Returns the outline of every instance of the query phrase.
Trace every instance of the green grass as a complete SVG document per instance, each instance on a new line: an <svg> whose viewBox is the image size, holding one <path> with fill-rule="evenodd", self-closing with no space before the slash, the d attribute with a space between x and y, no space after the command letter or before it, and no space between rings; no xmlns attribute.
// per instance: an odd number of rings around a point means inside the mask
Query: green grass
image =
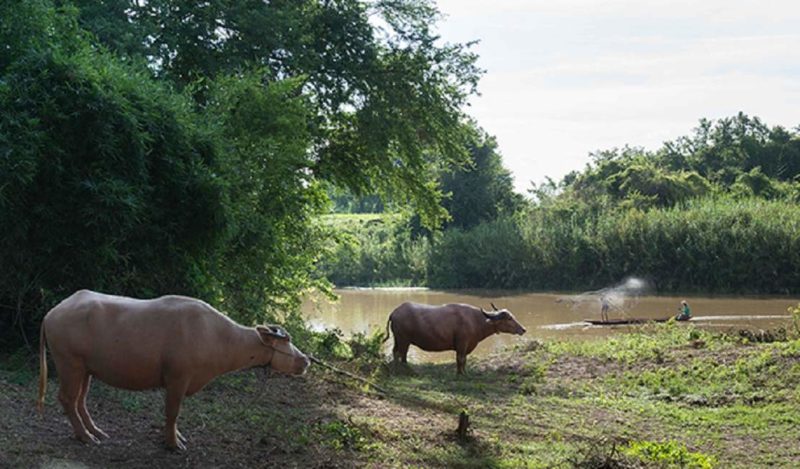
<svg viewBox="0 0 800 469"><path fill-rule="evenodd" d="M362 384L318 367L301 379L265 379L258 371L247 371L222 377L186 403L179 422L193 443L203 447L205 463L252 465L268 450L274 464L305 465L335 461L346 466L503 468L588 467L798 467L800 459L800 339L792 338L772 343L750 343L735 335L723 335L668 323L607 339L587 342L533 342L483 358L470 359L466 376L456 376L454 363L395 365L382 363L373 351L378 335L361 337L357 353L335 364L376 381L386 395L365 389ZM138 457L156 457L153 467L172 467L176 460L158 456L157 441L138 420L157 425L164 419L161 393L132 393L97 384L89 402L102 403L97 422L121 422L116 434L144 427L132 440L149 448ZM61 416L51 409L47 420L17 429L0 439L11 454L42 459L42 454L63 454L62 440L50 438L42 425L69 432ZM11 427L17 419L10 415L35 396L35 373L28 372L29 383L11 384L7 365L0 379L0 398L9 400L2 415ZM113 461L130 443L96 454L69 450L66 457L97 465ZM466 438L457 438L455 431L462 410L470 416L470 430ZM48 405L55 406L55 386L50 386ZM190 452L184 465L197 463ZM39 427L45 440L34 438Z"/></svg>
<svg viewBox="0 0 800 469"><path fill-rule="evenodd" d="M454 431L458 412L466 408L472 418L473 440L463 448L431 446L412 448L425 464L434 466L469 465L458 459L471 451L477 455L469 456L482 467L569 467L613 457L620 464L662 467L750 467L764 463L790 468L800 463L800 452L794 446L800 435L800 370L797 351L800 340L763 344L746 344L736 338L668 324L643 328L636 333L594 342L554 342L504 353L472 364L468 377L456 377L452 365L412 365L412 374L387 374L380 381L396 398L428 413L447 416ZM388 452L410 449L388 447ZM588 376L582 369L595 369Z"/></svg>

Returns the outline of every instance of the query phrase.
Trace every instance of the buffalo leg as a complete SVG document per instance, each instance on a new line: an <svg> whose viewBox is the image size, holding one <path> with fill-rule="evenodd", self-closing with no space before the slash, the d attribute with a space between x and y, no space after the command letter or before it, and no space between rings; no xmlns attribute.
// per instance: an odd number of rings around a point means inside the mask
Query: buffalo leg
<svg viewBox="0 0 800 469"><path fill-rule="evenodd" d="M463 352L458 351L460 352L457 352L456 360L457 366L457 373L460 374L464 374L465 370L466 360L467 355Z"/></svg>
<svg viewBox="0 0 800 469"><path fill-rule="evenodd" d="M407 363L407 354L410 344L406 342L402 342L395 340L393 351L393 358L396 362L401 363Z"/></svg>
<svg viewBox="0 0 800 469"><path fill-rule="evenodd" d="M109 438L109 436L95 425L89 414L86 406L86 402L91 383L91 375L87 373L82 383L81 390L77 405L79 414L84 425L89 432L98 438L105 439Z"/></svg>
<svg viewBox="0 0 800 469"><path fill-rule="evenodd" d="M77 367L71 366L54 354L54 359L59 375L59 387L58 398L63 407L73 429L75 438L84 443L99 443L97 437L88 432L78 412L79 400L85 375L88 374L85 369Z"/></svg>
<svg viewBox="0 0 800 469"><path fill-rule="evenodd" d="M470 347L465 341L456 339L456 354L457 374L462 375L465 373L465 369L467 356L472 350L475 347Z"/></svg>
<svg viewBox="0 0 800 469"><path fill-rule="evenodd" d="M168 384L166 390L165 406L166 422L165 429L166 445L171 449L185 450L186 448L184 443L185 439L180 436L177 428L177 420L180 410L181 403L187 388L186 383L176 383Z"/></svg>

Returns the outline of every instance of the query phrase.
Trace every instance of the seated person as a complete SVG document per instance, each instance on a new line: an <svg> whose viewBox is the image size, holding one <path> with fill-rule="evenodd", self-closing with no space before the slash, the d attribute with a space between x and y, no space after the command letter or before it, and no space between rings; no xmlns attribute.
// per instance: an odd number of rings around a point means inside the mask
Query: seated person
<svg viewBox="0 0 800 469"><path fill-rule="evenodd" d="M691 311L689 306L687 302L683 300L679 309L679 314L674 318L678 321L688 321L691 317Z"/></svg>

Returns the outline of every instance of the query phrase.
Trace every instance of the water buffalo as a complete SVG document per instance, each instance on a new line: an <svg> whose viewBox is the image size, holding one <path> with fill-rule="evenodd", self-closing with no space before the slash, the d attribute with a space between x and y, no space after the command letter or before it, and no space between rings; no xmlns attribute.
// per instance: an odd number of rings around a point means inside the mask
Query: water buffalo
<svg viewBox="0 0 800 469"><path fill-rule="evenodd" d="M166 296L155 299L142 300L81 290L75 293L56 306L44 317L40 334L40 382L38 408L42 414L47 381L46 343L50 349L60 383L58 397L72 426L76 438L85 443L97 443L108 436L94 424L86 408L86 400L92 377L118 388L140 390L162 387L166 389L166 445L173 449L185 449L185 440L176 425L182 399L195 393L216 377L229 371L256 366L269 366L280 373L303 374L310 360L290 342L290 337L282 328L275 326L244 327L236 323L203 301L183 296Z"/></svg>
<svg viewBox="0 0 800 469"><path fill-rule="evenodd" d="M394 337L393 357L396 362L406 363L408 348L412 344L426 351L456 350L457 374L463 374L466 362L466 356L474 350L478 343L490 335L502 332L521 335L527 330L516 321L511 312L506 309L499 310L489 313L480 308L464 304L451 304L436 306L406 302L397 307L390 315L387 324L387 339L389 326Z"/></svg>

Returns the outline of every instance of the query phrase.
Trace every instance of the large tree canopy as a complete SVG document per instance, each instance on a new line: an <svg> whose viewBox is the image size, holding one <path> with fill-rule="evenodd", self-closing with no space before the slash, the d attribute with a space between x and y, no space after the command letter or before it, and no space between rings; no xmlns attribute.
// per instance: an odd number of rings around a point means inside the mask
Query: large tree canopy
<svg viewBox="0 0 800 469"><path fill-rule="evenodd" d="M174 0L130 1L36 0L0 3L0 195L0 262L6 269L0 280L0 330L32 331L47 308L79 287L142 296L181 292L211 299L247 322L277 308L296 305L304 289L317 283L314 273L322 230L313 220L326 204L325 188L335 185L357 192L379 192L416 206L431 225L445 218L434 173L466 159L466 131L461 110L479 75L467 46L441 44L430 29L438 14L428 2L419 0L367 2L210 0L202 3Z"/></svg>
<svg viewBox="0 0 800 469"><path fill-rule="evenodd" d="M467 160L461 109L467 97L474 92L479 73L467 44L441 44L431 29L440 15L431 1L423 0L381 0L369 2L358 0L280 0L276 1L214 0L199 3L185 0L115 1L61 0L79 6L81 24L115 52L135 60L146 60L154 74L181 87L191 86L198 101L207 100L207 85L219 75L236 74L255 66L265 71L265 79L273 81L288 77L303 77L302 90L309 94L314 117L308 121L313 141L313 156L307 168L316 176L347 187L357 194L374 191L417 206L427 222L436 223L444 215L438 203L441 195L433 181L437 167Z"/></svg>

